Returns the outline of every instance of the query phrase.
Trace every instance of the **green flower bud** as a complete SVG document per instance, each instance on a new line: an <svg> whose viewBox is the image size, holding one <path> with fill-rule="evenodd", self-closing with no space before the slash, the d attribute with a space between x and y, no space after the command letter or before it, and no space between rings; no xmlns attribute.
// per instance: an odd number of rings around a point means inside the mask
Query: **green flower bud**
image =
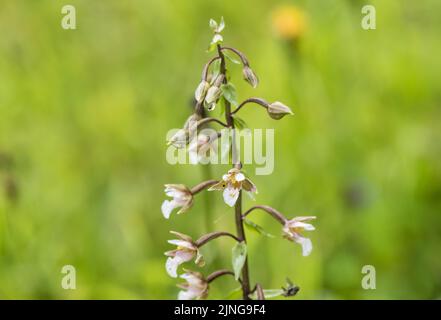
<svg viewBox="0 0 441 320"><path fill-rule="evenodd" d="M254 88L256 88L259 82L258 78L253 71L249 66L244 66L243 71L243 76L245 80L246 81Z"/></svg>
<svg viewBox="0 0 441 320"><path fill-rule="evenodd" d="M207 81L203 80L202 80L198 86L195 92L195 98L198 103L199 103L204 100L206 94L210 85Z"/></svg>
<svg viewBox="0 0 441 320"><path fill-rule="evenodd" d="M271 118L278 120L282 118L286 115L290 114L292 115L293 113L289 107L280 102L276 101L268 105L267 111Z"/></svg>

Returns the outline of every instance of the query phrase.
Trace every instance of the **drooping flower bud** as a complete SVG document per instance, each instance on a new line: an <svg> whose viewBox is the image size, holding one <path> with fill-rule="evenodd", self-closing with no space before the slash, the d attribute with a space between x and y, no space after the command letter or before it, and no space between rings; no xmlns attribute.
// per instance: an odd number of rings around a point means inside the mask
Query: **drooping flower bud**
<svg viewBox="0 0 441 320"><path fill-rule="evenodd" d="M167 142L167 145L172 145L176 148L180 149L185 147L189 141L189 135L188 130L183 129L179 129Z"/></svg>
<svg viewBox="0 0 441 320"><path fill-rule="evenodd" d="M210 86L210 85L206 80L202 80L198 86L195 92L195 98L198 103L199 103L203 101L208 90Z"/></svg>
<svg viewBox="0 0 441 320"><path fill-rule="evenodd" d="M220 74L213 80L213 85L209 88L207 93L205 97L205 103L206 101L208 111L212 111L215 108L217 100L221 97L222 93L221 86L225 78L224 74Z"/></svg>
<svg viewBox="0 0 441 320"><path fill-rule="evenodd" d="M280 102L276 101L268 105L268 106L267 110L270 117L276 120L278 120L282 118L286 115L290 114L292 115L293 113L289 107Z"/></svg>
<svg viewBox="0 0 441 320"><path fill-rule="evenodd" d="M201 118L201 116L197 114L192 114L186 121L182 129L180 129L167 141L167 145L172 145L178 149L183 148L189 143L196 134L197 132L197 123Z"/></svg>
<svg viewBox="0 0 441 320"><path fill-rule="evenodd" d="M221 95L221 91L220 87L214 86L213 86L209 88L206 96L205 99L206 102L209 106L214 103L219 99ZM210 112L212 110L211 108Z"/></svg>
<svg viewBox="0 0 441 320"><path fill-rule="evenodd" d="M259 82L258 78L251 68L247 65L245 65L242 71L243 71L243 76L245 81L246 81L254 88L256 88Z"/></svg>

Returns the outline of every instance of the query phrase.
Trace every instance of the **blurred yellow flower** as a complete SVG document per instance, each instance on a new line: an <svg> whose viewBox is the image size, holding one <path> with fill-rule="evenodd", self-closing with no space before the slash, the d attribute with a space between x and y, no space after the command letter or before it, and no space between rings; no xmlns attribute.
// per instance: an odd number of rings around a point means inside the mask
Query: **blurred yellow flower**
<svg viewBox="0 0 441 320"><path fill-rule="evenodd" d="M273 11L272 16L272 25L275 32L279 37L289 40L295 40L301 37L305 33L307 26L306 15L304 11L300 8L296 6L292 5L283 5L278 7Z"/></svg>

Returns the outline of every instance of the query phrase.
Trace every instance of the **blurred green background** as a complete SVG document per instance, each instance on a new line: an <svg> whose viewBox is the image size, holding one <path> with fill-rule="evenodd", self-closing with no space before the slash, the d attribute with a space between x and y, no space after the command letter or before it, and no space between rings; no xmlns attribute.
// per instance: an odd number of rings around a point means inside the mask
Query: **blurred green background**
<svg viewBox="0 0 441 320"><path fill-rule="evenodd" d="M178 281L166 275L164 251L172 249L165 240L172 238L168 231L175 230L197 237L205 233L207 224L218 230L234 230L232 211L224 204L220 193L213 193L211 218L207 221L203 195L199 195L191 212L165 220L160 211L164 183L184 183L192 187L203 179L204 172L200 166L171 166L165 160L165 135L169 129L180 127L191 112L191 100L203 66L211 55L205 51L211 38L208 19L225 17L224 42L245 52L261 81L255 90L241 79L240 66L229 66L241 100L253 95L281 101L292 107L296 116L274 122L259 108L245 108L241 114L251 128L275 128L275 172L269 176L253 176L254 170L245 168L260 190L255 203L272 205L288 216L316 215L316 231L308 233L315 247L310 257L302 257L300 246L280 238L280 226L262 213L254 213L251 219L276 236L273 240L248 231L251 279L268 288L279 288L288 276L302 289L296 298L306 299L353 298L358 299L441 298L441 126L441 41L441 1L282 1L126 0L93 1L89 0L2 1L0 12L0 190L0 298L115 299L175 299ZM207 274L219 267L230 267L232 240L220 239L202 249L208 263L202 271ZM377 30L365 31L360 26L362 5L375 4L377 11ZM60 27L62 5L73 4L77 12L77 30L65 30ZM77 290L61 289L61 267L69 263L77 268ZM210 298L223 298L238 285L226 277L212 284ZM362 266L373 265L376 269L376 290L361 289ZM220 165L212 169L214 178L219 178L229 167ZM245 209L254 203L246 198Z"/></svg>

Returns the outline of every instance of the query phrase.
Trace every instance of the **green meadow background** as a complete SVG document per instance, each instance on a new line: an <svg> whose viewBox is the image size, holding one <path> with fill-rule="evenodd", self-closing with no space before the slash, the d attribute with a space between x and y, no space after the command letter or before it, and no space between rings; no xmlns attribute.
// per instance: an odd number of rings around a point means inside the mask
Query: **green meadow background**
<svg viewBox="0 0 441 320"><path fill-rule="evenodd" d="M259 107L245 107L240 113L251 128L275 128L275 170L270 176L255 176L252 165L245 168L259 190L255 203L273 206L288 216L316 215L316 231L308 233L315 247L310 257L302 257L300 246L282 239L280 226L261 212L255 212L250 218L276 237L270 239L247 230L251 279L269 289L280 288L288 277L302 289L294 299L439 299L441 295L441 78L441 1L332 1L164 0L90 1L19 0L2 2L0 12L0 231L0 299L176 299L179 281L166 275L164 250L171 250L169 229L198 237L209 229L234 231L232 210L223 203L221 193L197 196L193 209L165 221L160 210L164 183L198 184L209 171L217 179L230 167L222 164L208 169L192 165L170 166L165 160L165 137L168 129L180 127L191 112L192 98L204 64L213 54L205 52L211 37L208 19L225 17L224 42L245 52L261 81L255 90L242 80L240 67L230 63L231 74L241 100L254 95L291 106L296 115L275 122ZM219 239L202 249L208 264L201 271L205 274L231 265L231 239ZM306 17L305 28L292 37L280 33L280 23L287 28L298 22L276 17L293 11L291 6ZM375 4L377 11L377 30L365 31L360 26L362 5ZM227 277L212 283L210 298L224 298L238 285ZM76 6L77 30L65 30L60 27L62 5ZM62 266L71 265L76 267L77 290L61 289ZM373 265L376 269L376 290L362 290L362 266ZM254 205L246 196L244 208ZM192 262L185 267L197 269Z"/></svg>

